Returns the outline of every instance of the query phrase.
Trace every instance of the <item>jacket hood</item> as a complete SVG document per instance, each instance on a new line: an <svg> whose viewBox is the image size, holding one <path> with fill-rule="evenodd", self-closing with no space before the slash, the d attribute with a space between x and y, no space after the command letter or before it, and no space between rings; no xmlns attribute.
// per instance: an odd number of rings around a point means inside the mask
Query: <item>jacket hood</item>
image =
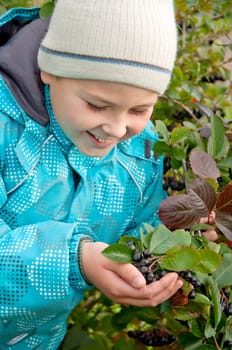
<svg viewBox="0 0 232 350"><path fill-rule="evenodd" d="M42 125L46 125L49 121L49 117L46 109L43 90L44 86L40 78L40 71L37 62L37 55L39 46L47 30L50 18L43 19L23 20L18 19L16 15L0 27L0 72L15 98L24 111L34 120Z"/></svg>

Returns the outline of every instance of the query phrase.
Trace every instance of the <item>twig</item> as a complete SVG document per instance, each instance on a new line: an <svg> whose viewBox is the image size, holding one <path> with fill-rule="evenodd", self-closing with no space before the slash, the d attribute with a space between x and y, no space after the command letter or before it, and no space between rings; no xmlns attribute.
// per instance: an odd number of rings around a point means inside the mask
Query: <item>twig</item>
<svg viewBox="0 0 232 350"><path fill-rule="evenodd" d="M217 349L217 350L221 350L221 349L217 341L216 337L213 337L215 345Z"/></svg>
<svg viewBox="0 0 232 350"><path fill-rule="evenodd" d="M189 114L198 124L199 120L198 119L189 107L188 107L183 103L180 101L176 99L170 98L169 96L165 95L163 95L162 98L168 101L171 101L176 104L180 106L189 113Z"/></svg>

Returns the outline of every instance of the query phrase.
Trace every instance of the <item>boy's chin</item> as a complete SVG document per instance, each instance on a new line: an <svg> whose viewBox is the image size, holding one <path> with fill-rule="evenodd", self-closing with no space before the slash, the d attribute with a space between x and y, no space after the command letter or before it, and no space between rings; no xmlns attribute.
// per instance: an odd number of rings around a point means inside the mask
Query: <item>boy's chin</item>
<svg viewBox="0 0 232 350"><path fill-rule="evenodd" d="M80 147L79 148L77 144L76 146L80 152L81 153L86 156L91 157L103 157L107 155L112 149L112 148L107 149L103 150L99 149L100 150L96 149L87 149Z"/></svg>

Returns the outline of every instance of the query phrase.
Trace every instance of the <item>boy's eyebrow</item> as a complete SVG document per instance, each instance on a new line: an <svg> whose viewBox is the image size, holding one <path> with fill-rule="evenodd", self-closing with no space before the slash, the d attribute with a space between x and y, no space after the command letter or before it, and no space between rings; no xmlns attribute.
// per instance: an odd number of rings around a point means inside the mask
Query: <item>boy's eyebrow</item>
<svg viewBox="0 0 232 350"><path fill-rule="evenodd" d="M80 90L81 95L85 100L85 98L87 99L91 98L89 99L99 100L97 101L105 103L109 104L112 104L112 101L109 101L102 97L94 94L83 92L85 91Z"/></svg>
<svg viewBox="0 0 232 350"><path fill-rule="evenodd" d="M82 95L81 97L85 99L93 98L95 100L99 100L97 101L102 102L110 105L114 104L114 102L106 100L106 99L100 96L94 94L83 92L85 91L80 90L81 95ZM133 108L147 108L152 106L156 103L152 101L153 102L143 104L141 105L133 106Z"/></svg>

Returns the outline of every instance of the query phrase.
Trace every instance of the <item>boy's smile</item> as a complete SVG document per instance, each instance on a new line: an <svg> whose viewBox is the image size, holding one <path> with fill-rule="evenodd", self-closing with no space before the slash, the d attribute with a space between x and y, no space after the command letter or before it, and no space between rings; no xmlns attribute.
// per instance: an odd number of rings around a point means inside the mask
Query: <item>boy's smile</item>
<svg viewBox="0 0 232 350"><path fill-rule="evenodd" d="M58 122L68 138L76 145L81 152L87 155L100 157L106 155L116 144L133 136L141 132L146 126L152 114L154 104L156 103L158 95L154 92L147 90L122 84L101 81L81 80L66 78L58 78L52 75L42 72L41 77L44 83L50 85L51 103Z"/></svg>

